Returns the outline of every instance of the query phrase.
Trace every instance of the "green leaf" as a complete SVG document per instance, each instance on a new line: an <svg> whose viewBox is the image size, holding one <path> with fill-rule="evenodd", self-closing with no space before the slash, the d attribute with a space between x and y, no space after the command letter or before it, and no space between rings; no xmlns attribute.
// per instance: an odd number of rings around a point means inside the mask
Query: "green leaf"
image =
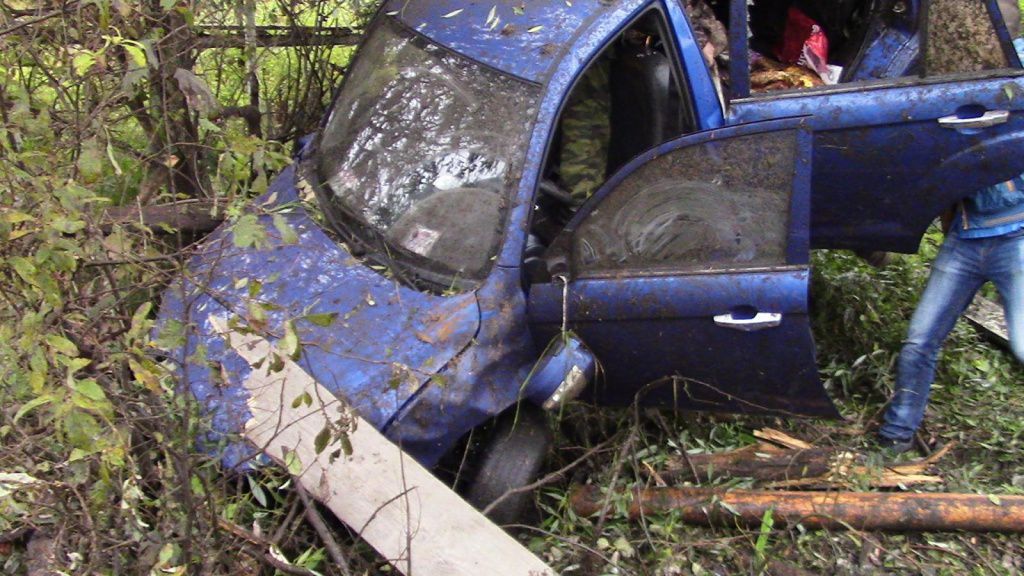
<svg viewBox="0 0 1024 576"><path fill-rule="evenodd" d="M37 268L27 259L23 257L13 257L7 260L9 264L22 279L29 284L36 285Z"/></svg>
<svg viewBox="0 0 1024 576"><path fill-rule="evenodd" d="M250 301L247 305L248 316L247 321L254 328L259 329L265 326L267 317L265 308L258 301Z"/></svg>
<svg viewBox="0 0 1024 576"><path fill-rule="evenodd" d="M55 398L52 394L47 394L35 398L27 402L18 409L13 418L13 423L17 424L21 418L22 418L34 409L44 405L53 401Z"/></svg>
<svg viewBox="0 0 1024 576"><path fill-rule="evenodd" d="M69 373L73 374L86 367L91 364L91 359L77 357L75 358L60 359L61 364L65 365L68 369Z"/></svg>
<svg viewBox="0 0 1024 576"><path fill-rule="evenodd" d="M299 339L295 330L294 323L290 321L285 323L285 332L284 336L279 342L278 346L281 351L291 359L296 360L301 356L301 347Z"/></svg>
<svg viewBox="0 0 1024 576"><path fill-rule="evenodd" d="M221 133L222 131L220 127L209 120L205 117L200 117L199 122L199 126L204 129L210 132L215 133Z"/></svg>
<svg viewBox="0 0 1024 576"><path fill-rule="evenodd" d="M69 340L57 334L47 334L45 337L46 342L54 350L69 357L78 357L79 352L76 346Z"/></svg>
<svg viewBox="0 0 1024 576"><path fill-rule="evenodd" d="M283 460L286 468L291 475L296 476L301 475L303 467L302 463L298 455L295 451L289 450L285 452Z"/></svg>
<svg viewBox="0 0 1024 576"><path fill-rule="evenodd" d="M169 563L177 553L176 545L172 543L168 543L162 547L158 555L158 565L162 566Z"/></svg>
<svg viewBox="0 0 1024 576"><path fill-rule="evenodd" d="M309 393L304 391L303 393L295 397L292 402L291 406L294 410L304 405L308 406L312 406L312 398Z"/></svg>
<svg viewBox="0 0 1024 576"><path fill-rule="evenodd" d="M303 317L304 319L317 326L326 327L332 324L336 318L338 314L334 312L329 313L324 313L310 314Z"/></svg>
<svg viewBox="0 0 1024 576"><path fill-rule="evenodd" d="M233 236L233 240L236 247L243 248L251 247L261 245L265 238L265 231L260 224L256 215L252 214L245 214L238 219L232 228Z"/></svg>
<svg viewBox="0 0 1024 576"><path fill-rule="evenodd" d="M96 450L91 448L87 449L77 448L72 449L68 458L68 463L79 461L96 452Z"/></svg>
<svg viewBox="0 0 1024 576"><path fill-rule="evenodd" d="M158 348L162 350L171 350L183 345L186 341L186 337L185 324L179 320L175 319L168 319L161 322L161 329L158 331L155 343Z"/></svg>
<svg viewBox="0 0 1024 576"><path fill-rule="evenodd" d="M66 438L72 447L91 452L99 449L98 440L102 434L102 429L95 417L83 410L72 410L61 420Z"/></svg>
<svg viewBox="0 0 1024 576"><path fill-rule="evenodd" d="M28 221L34 221L35 217L26 213L12 210L10 211L4 212L0 215L7 223L16 224Z"/></svg>
<svg viewBox="0 0 1024 576"><path fill-rule="evenodd" d="M246 477L254 498L262 507L268 507L268 499L262 487L251 475L247 475Z"/></svg>
<svg viewBox="0 0 1024 576"><path fill-rule="evenodd" d="M353 446L351 440L347 434L342 434L339 438L342 448L343 453L347 456L351 456L354 451Z"/></svg>
<svg viewBox="0 0 1024 576"><path fill-rule="evenodd" d="M94 183L102 177L105 151L96 138L91 138L82 142L78 159L78 167L83 181L87 183Z"/></svg>
<svg viewBox="0 0 1024 576"><path fill-rule="evenodd" d="M299 240L298 235L282 214L274 214L272 218L274 226L279 233L283 243L287 245L296 244Z"/></svg>
<svg viewBox="0 0 1024 576"><path fill-rule="evenodd" d="M147 57L143 46L125 42L122 46L130 58L133 64L137 67L146 67L147 63Z"/></svg>
<svg viewBox="0 0 1024 576"><path fill-rule="evenodd" d="M87 73L90 68L96 63L96 56L94 53L87 51L80 51L72 58L72 66L77 76L82 76Z"/></svg>
<svg viewBox="0 0 1024 576"><path fill-rule="evenodd" d="M153 306L152 302L145 302L137 308L132 317L130 333L137 337L145 334L151 328L153 323L148 319Z"/></svg>
<svg viewBox="0 0 1024 576"><path fill-rule="evenodd" d="M332 433L329 426L324 426L315 438L314 443L315 452L318 454L322 453L330 442Z"/></svg>
<svg viewBox="0 0 1024 576"><path fill-rule="evenodd" d="M271 373L278 373L283 370L285 365L284 361L280 355L273 353L271 353L268 358L269 359L268 370Z"/></svg>
<svg viewBox="0 0 1024 576"><path fill-rule="evenodd" d="M99 401L106 401L106 396L103 390L95 380L89 379L79 381L75 382L74 387L75 391L92 400Z"/></svg>
<svg viewBox="0 0 1024 576"><path fill-rule="evenodd" d="M762 559L764 558L769 536L774 525L772 508L767 508L762 517L759 535L755 544L755 551L758 558Z"/></svg>
<svg viewBox="0 0 1024 576"><path fill-rule="evenodd" d="M612 544L613 548L626 558L632 558L635 554L635 550L628 540L625 537L621 536Z"/></svg>

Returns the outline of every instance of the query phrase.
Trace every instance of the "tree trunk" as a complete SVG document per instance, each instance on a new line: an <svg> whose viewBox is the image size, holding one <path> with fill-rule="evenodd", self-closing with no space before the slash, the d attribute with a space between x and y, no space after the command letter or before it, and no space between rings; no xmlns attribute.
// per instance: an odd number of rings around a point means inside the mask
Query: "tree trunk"
<svg viewBox="0 0 1024 576"><path fill-rule="evenodd" d="M173 75L178 69L191 70L194 63L192 52L193 38L184 16L175 8L165 12L155 0L149 5L153 21L157 23L154 27L163 33L154 47L158 58L158 65L149 73L151 117L155 119L154 139L158 153L157 162L151 168L163 172L171 194L193 197L208 197L212 192L202 166L203 150L199 143L198 130L186 98Z"/></svg>

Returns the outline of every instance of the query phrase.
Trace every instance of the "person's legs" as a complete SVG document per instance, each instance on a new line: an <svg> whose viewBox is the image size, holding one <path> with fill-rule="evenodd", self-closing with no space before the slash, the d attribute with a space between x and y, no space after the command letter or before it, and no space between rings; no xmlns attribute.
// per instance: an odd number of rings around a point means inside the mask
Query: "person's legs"
<svg viewBox="0 0 1024 576"><path fill-rule="evenodd" d="M1002 298L1010 342L1011 349L1018 360L1024 362L1024 231L999 239L988 259L991 263L987 267L987 274L996 286Z"/></svg>
<svg viewBox="0 0 1024 576"><path fill-rule="evenodd" d="M980 273L981 241L962 240L950 235L946 241L933 265L931 275L911 320L908 334L898 360L895 391L884 417L884 423L878 434L883 438L893 440L908 440L913 436L923 417L935 371L936 362L942 343L985 279Z"/></svg>

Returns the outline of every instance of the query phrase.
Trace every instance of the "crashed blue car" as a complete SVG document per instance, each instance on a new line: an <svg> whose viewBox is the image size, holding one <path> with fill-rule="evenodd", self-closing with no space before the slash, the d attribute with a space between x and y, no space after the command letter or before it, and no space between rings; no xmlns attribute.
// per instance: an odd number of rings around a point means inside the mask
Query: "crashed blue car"
<svg viewBox="0 0 1024 576"><path fill-rule="evenodd" d="M167 354L180 360L182 382L210 412L217 435L235 433L248 416L241 382L251 369L211 327L210 317L230 317L276 340L292 333L300 344L298 364L426 466L433 466L472 429L519 406L520 420L529 421L532 406L556 409L575 396L600 405L644 405L696 410L830 417L838 413L819 381L808 317L809 249L915 252L925 228L944 209L975 190L1024 171L1024 75L995 0L773 0L531 0L393 0L384 4L371 26L321 127L261 197L250 203L246 230L227 224L200 245L183 279L166 293L161 318L185 329L180 348ZM482 460L477 500L496 492L487 476L534 472L544 433L513 447L503 435ZM790 28L802 21L829 44L827 56L802 46L798 63L780 61L778 46L801 40ZM765 88L763 75L786 76L796 65L819 79ZM224 457L236 461L252 451L235 445ZM573 162L599 166L584 178ZM528 453L518 461L504 449Z"/></svg>

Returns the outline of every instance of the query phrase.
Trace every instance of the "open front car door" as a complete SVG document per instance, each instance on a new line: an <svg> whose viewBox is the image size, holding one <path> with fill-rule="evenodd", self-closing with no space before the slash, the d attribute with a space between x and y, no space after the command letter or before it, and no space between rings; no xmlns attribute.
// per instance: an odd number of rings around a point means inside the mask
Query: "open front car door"
<svg viewBox="0 0 1024 576"><path fill-rule="evenodd" d="M547 342L563 329L575 332L594 352L603 374L589 392L597 402L626 405L638 397L643 404L705 410L835 417L836 410L819 382L808 320L810 137L794 119L701 132L676 139L640 155L615 174L580 210L550 246L545 257L553 280L531 286L528 309L537 342Z"/></svg>

